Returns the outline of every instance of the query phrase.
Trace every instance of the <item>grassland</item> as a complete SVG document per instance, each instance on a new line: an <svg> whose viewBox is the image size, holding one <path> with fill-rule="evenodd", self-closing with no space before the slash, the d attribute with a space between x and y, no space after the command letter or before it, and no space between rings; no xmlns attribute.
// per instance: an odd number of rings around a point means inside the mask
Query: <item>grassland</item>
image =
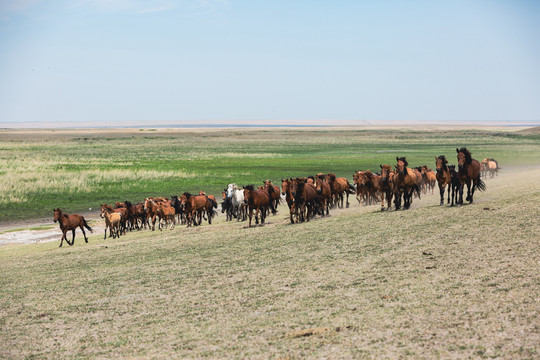
<svg viewBox="0 0 540 360"><path fill-rule="evenodd" d="M154 131L124 130L18 131L0 130L0 223L16 220L51 216L51 209L59 207L69 212L87 211L104 202L129 200L137 202L148 196L168 196L185 191L197 192L202 189L217 196L227 184L233 182L240 184L259 183L263 180L333 171L340 176L352 177L353 171L360 169L377 169L380 163L394 164L396 155L407 156L411 164L426 164L433 166L434 156L444 154L455 160L455 147L468 146L475 158L494 157L504 164L530 164L540 159L540 135L498 129L468 130L457 129L413 130L347 128L341 129L279 129L265 130L225 129L204 131L161 129Z"/></svg>
<svg viewBox="0 0 540 360"><path fill-rule="evenodd" d="M437 195L415 200L411 210L381 213L376 206L361 208L355 203L349 209L333 211L331 217L289 226L283 209L263 227L247 229L240 223L225 223L221 216L214 225L156 233L142 232L107 241L94 234L87 245L79 240L74 247L60 249L53 243L1 248L0 256L0 358L83 358L275 358L374 358L485 358L538 359L540 339L540 251L538 215L540 211L540 169L505 170L499 177L487 180L487 191L476 196L477 203L459 208L439 207Z"/></svg>

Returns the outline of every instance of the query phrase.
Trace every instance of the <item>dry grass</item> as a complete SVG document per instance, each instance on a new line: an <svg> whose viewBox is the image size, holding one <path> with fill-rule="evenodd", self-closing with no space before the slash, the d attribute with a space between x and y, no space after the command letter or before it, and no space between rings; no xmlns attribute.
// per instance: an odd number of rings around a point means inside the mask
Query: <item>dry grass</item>
<svg viewBox="0 0 540 360"><path fill-rule="evenodd" d="M89 245L78 242L75 247L58 249L56 243L0 248L0 357L13 358L412 358L537 358L540 344L540 282L539 253L540 169L507 172L487 182L488 192L478 194L476 204L459 208L439 207L437 195L415 200L412 210L380 213L377 207L360 208L354 203L349 209L334 211L331 217L292 226L287 224L284 209L265 226L249 229L238 223L225 223L222 216L215 225L191 229L179 227L172 231L130 234L118 240L101 241L101 234L91 237Z"/></svg>

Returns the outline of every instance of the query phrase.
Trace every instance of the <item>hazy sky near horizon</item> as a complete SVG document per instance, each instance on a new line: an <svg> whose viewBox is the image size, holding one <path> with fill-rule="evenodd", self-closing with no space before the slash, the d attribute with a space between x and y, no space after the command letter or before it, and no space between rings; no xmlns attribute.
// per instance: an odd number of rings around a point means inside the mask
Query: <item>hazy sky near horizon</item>
<svg viewBox="0 0 540 360"><path fill-rule="evenodd" d="M117 122L251 123L256 121L277 124L299 121L371 121L514 121L519 123L540 121L540 1L511 0L401 1L342 1L137 0L0 0L0 122L104 122L111 125Z"/></svg>

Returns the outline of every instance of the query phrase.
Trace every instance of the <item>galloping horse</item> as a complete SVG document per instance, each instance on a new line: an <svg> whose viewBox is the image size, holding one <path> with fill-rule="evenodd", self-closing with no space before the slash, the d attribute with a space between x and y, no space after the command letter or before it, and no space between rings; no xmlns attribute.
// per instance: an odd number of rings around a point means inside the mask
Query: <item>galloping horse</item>
<svg viewBox="0 0 540 360"><path fill-rule="evenodd" d="M302 178L297 178L292 182L291 191L292 196L293 194L295 205L295 213L298 221L309 221L311 216L315 211L317 203L317 195L314 185L306 183L306 179Z"/></svg>
<svg viewBox="0 0 540 360"><path fill-rule="evenodd" d="M334 201L339 207L343 208L344 197L342 193L346 193L346 207L348 208L350 204L348 199L350 194L354 194L355 188L351 186L346 178L342 177L337 178L335 174L329 172L326 179L330 185L332 190Z"/></svg>
<svg viewBox="0 0 540 360"><path fill-rule="evenodd" d="M101 210L100 217L105 219L104 239L106 239L107 228L109 231L109 236L113 238L120 237L121 218L121 214L117 212L114 212L108 207L101 206Z"/></svg>
<svg viewBox="0 0 540 360"><path fill-rule="evenodd" d="M400 158L396 157L397 162L396 169L397 171L394 177L394 182L397 190L394 203L397 211L401 205L401 197L403 194L404 206L403 204L404 209L408 209L410 206L414 189L420 198L420 189L417 182L417 177L412 169L407 168L408 163L405 157Z"/></svg>
<svg viewBox="0 0 540 360"><path fill-rule="evenodd" d="M248 185L243 187L244 195L244 203L248 206L249 212L249 228L251 225L253 214L253 210L256 210L255 219L255 223L258 224L259 222L259 211L261 214L261 223L264 224L267 210L270 205L270 198L268 192L265 190L255 190L253 185Z"/></svg>
<svg viewBox="0 0 540 360"><path fill-rule="evenodd" d="M320 213L322 216L329 215L329 211L330 203L332 199L332 193L331 188L329 184L325 179L324 175L319 175L316 179L316 191L319 198L319 202L320 202L322 206L322 210Z"/></svg>
<svg viewBox="0 0 540 360"><path fill-rule="evenodd" d="M55 224L58 220L62 235L61 242L59 247L62 247L63 242L64 238L71 247L74 243L75 234L75 230L78 226L80 228L87 244L88 240L83 227L87 228L91 232L93 232L92 228L89 226L83 216L76 214L69 215L67 214L63 214L61 209L58 208L53 210L54 212L54 220ZM66 236L67 230L72 230L72 239L71 244Z"/></svg>
<svg viewBox="0 0 540 360"><path fill-rule="evenodd" d="M448 162L444 155L438 156L440 157L435 157L436 163L436 179L439 187L440 193L440 206L443 206L444 202L444 194L447 184L448 186L448 199L447 203L450 203L451 179L451 175L448 168L447 164Z"/></svg>
<svg viewBox="0 0 540 360"><path fill-rule="evenodd" d="M265 180L267 181L264 181L265 187L269 194L270 198L270 207L274 216L277 212L277 208L281 200L280 194L280 190L278 186L271 184L273 183L269 180Z"/></svg>
<svg viewBox="0 0 540 360"><path fill-rule="evenodd" d="M463 190L465 184L467 184L467 196L466 200L472 203L475 189L476 187L481 191L485 191L485 184L480 177L480 163L476 160L471 158L471 154L465 146L460 149L456 148L459 169L458 173L461 183L459 191L459 201L458 206L463 205Z"/></svg>
<svg viewBox="0 0 540 360"><path fill-rule="evenodd" d="M458 204L458 198L459 190L461 183L458 172L455 169L455 165L449 165L448 168L449 173L450 177L450 181L448 191L448 203L450 203L450 195L451 197L451 206L454 206L454 203ZM450 194L451 191L451 196Z"/></svg>
<svg viewBox="0 0 540 360"><path fill-rule="evenodd" d="M498 176L498 171L500 168L497 161L495 159L489 158L485 158L482 163L483 165L484 163L485 175L489 170L490 174L491 179L492 178L496 175Z"/></svg>
<svg viewBox="0 0 540 360"><path fill-rule="evenodd" d="M428 169L427 165L423 165L421 171L424 178L424 181L427 189L431 190L431 193L433 196L435 184L437 181L436 177L436 173L429 168Z"/></svg>
<svg viewBox="0 0 540 360"><path fill-rule="evenodd" d="M208 197L201 195L191 195L188 191L182 194L181 203L184 208L186 215L188 227L193 223L194 226L202 224L202 213L206 210L208 201ZM211 218L209 215L209 223L211 223ZM197 216L199 221L197 222Z"/></svg>
<svg viewBox="0 0 540 360"><path fill-rule="evenodd" d="M380 165L381 171L380 183L381 201L381 211L384 211L384 198L386 194L387 208L389 211L391 207L392 198L394 193L394 173L390 165Z"/></svg>

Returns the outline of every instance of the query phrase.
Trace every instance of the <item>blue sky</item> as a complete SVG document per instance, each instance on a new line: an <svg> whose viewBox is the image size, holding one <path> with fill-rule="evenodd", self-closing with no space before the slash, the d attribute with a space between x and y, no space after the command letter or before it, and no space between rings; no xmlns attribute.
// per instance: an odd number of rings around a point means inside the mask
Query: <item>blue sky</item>
<svg viewBox="0 0 540 360"><path fill-rule="evenodd" d="M529 123L540 123L540 1L459 1L354 1L118 0L0 0L0 122L73 122L222 123L344 123L478 121Z"/></svg>

